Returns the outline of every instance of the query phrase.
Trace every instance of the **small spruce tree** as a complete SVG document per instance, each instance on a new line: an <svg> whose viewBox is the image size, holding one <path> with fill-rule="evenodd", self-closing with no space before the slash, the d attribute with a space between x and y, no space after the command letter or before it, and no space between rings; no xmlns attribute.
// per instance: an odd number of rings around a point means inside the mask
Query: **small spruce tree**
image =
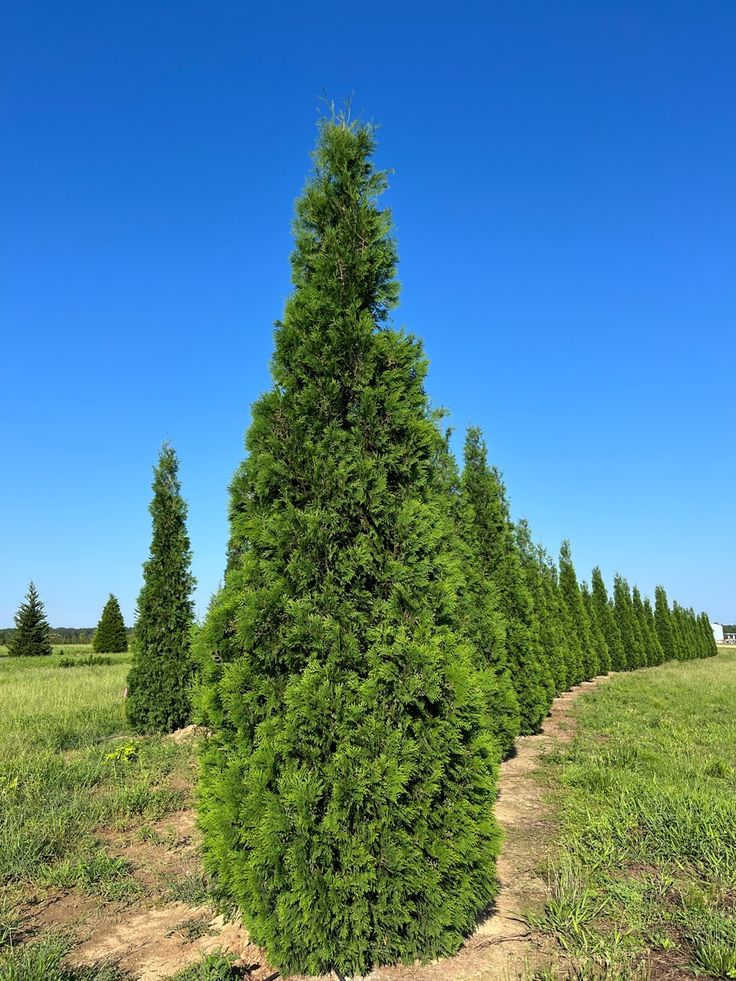
<svg viewBox="0 0 736 981"><path fill-rule="evenodd" d="M127 634L121 610L118 601L114 595L110 594L104 608L93 639L93 648L96 653L113 653L124 652L128 650L128 643Z"/></svg>
<svg viewBox="0 0 736 981"><path fill-rule="evenodd" d="M365 974L376 964L434 958L456 951L493 895L498 833L492 813L496 757L474 650L456 631L459 579L454 551L451 506L439 473L444 443L424 390L426 363L419 341L391 328L387 321L399 295L390 214L377 205L387 177L373 168L374 132L368 125L339 118L321 123L312 176L297 206L292 272L294 288L276 332L272 389L256 402L247 438L248 458L232 483L227 574L196 639L203 674L198 711L210 732L202 748L199 795L206 864L222 897L242 910L253 940L267 948L272 964L283 972Z"/></svg>
<svg viewBox="0 0 736 981"><path fill-rule="evenodd" d="M44 606L32 581L28 588L25 599L20 605L14 617L15 627L15 632L9 645L9 655L14 656L43 656L52 654L52 646L50 638L50 628L44 610Z"/></svg>
<svg viewBox="0 0 736 981"><path fill-rule="evenodd" d="M165 442L154 470L153 497L149 508L152 519L152 538L149 558L144 565L144 582L139 595L132 647L132 662L128 678L127 714L133 728L140 732L169 732L188 724L191 714L191 688L194 664L190 648L193 613L192 594L195 582L190 570L191 552L186 526L187 506L181 496L177 458L173 448Z"/></svg>

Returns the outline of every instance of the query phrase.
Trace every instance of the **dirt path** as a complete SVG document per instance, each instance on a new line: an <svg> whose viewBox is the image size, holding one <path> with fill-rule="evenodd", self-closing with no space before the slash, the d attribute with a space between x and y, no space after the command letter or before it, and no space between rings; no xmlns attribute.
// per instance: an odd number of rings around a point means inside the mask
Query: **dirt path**
<svg viewBox="0 0 736 981"><path fill-rule="evenodd" d="M541 785L534 777L540 753L571 738L570 706L580 693L596 687L605 677L581 685L556 699L540 735L520 737L514 757L502 764L496 815L505 835L498 866L500 889L493 912L478 928L455 957L409 967L397 966L377 969L369 976L371 981L512 981L526 976L538 963L549 963L553 951L527 925L523 913L543 904L546 883L538 871L555 828ZM44 915L34 917L36 930L64 927L72 928L79 941L69 960L78 965L113 963L142 981L161 981L214 949L235 953L253 981L273 981L278 975L267 963L263 951L249 943L247 932L237 923L226 923L205 907L188 905L181 902L138 904L132 907L100 909L99 904L69 892L51 898ZM175 824L180 837L171 850L158 856L141 855L139 876L150 876L150 868L161 862L183 875L198 866L198 851L192 811L187 811L163 820ZM119 853L135 859L129 842L117 844Z"/></svg>

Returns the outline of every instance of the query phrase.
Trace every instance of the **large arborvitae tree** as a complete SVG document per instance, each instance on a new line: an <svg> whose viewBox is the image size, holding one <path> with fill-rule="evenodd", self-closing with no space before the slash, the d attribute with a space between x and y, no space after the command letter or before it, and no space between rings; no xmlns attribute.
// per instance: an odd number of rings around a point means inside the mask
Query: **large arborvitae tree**
<svg viewBox="0 0 736 981"><path fill-rule="evenodd" d="M170 444L164 444L154 471L153 498L149 508L152 518L152 538L149 558L144 565L144 582L139 596L132 648L133 657L128 679L127 715L132 725L139 732L169 732L189 723L191 714L190 688L193 674L193 660L190 647L193 612L192 594L195 582L191 572L191 549L186 527L187 506L182 498L178 476L178 459Z"/></svg>
<svg viewBox="0 0 736 981"><path fill-rule="evenodd" d="M572 641L576 646L570 680L570 684L577 684L583 680L595 677L600 671L598 655L591 633L591 628L587 609L578 582L572 559L569 541L563 541L560 552L559 566L560 572L560 586L567 613L566 625L572 636Z"/></svg>
<svg viewBox="0 0 736 981"><path fill-rule="evenodd" d="M483 550L484 530L483 520L487 489L481 476L467 460L462 480L457 478L457 467L448 449L447 458L449 491L454 502L455 523L457 528L457 547L464 580L459 589L457 609L459 631L472 645L476 653L476 665L482 676L486 698L488 721L491 732L498 746L500 757L505 759L512 750L520 730L521 720L519 703L509 669L506 654L506 620L501 612L498 591L493 580L488 574Z"/></svg>
<svg viewBox="0 0 736 981"><path fill-rule="evenodd" d="M44 610L44 606L32 581L28 588L25 599L20 605L14 617L15 627L15 632L9 646L9 655L14 656L43 656L52 654L52 646L50 638L50 628Z"/></svg>
<svg viewBox="0 0 736 981"><path fill-rule="evenodd" d="M560 613L560 599L555 565L543 547L534 544L528 522L523 518L516 526L518 544L527 584L532 594L539 647L545 657L553 682L553 687L548 690L550 704L553 696L565 690L567 686L567 668L569 660L568 646L563 623Z"/></svg>
<svg viewBox="0 0 736 981"><path fill-rule="evenodd" d="M592 605L605 639L608 652L608 666L610 670L617 671L626 670L627 664L620 629L599 567L595 567L592 572L591 581L591 589Z"/></svg>
<svg viewBox="0 0 736 981"><path fill-rule="evenodd" d="M665 660L670 660L676 658L675 639L671 614L665 590L662 586L656 586L655 591L655 623L657 635L663 650Z"/></svg>
<svg viewBox="0 0 736 981"><path fill-rule="evenodd" d="M483 692L471 647L456 632L458 572L452 542L451 504L436 470L445 446L424 391L426 364L419 341L387 326L388 317L397 300L396 255L389 212L377 206L387 178L371 164L375 141L371 127L338 119L322 123L311 178L297 206L292 293L276 332L272 390L257 401L247 439L248 458L233 481L228 572L196 641L203 670L199 713L209 728L201 759L199 797L206 863L223 898L241 908L254 941L266 946L273 965L284 972L364 974L375 964L431 958L455 951L493 895L498 833L492 814L496 749L488 730Z"/></svg>
<svg viewBox="0 0 736 981"><path fill-rule="evenodd" d="M602 623L598 615L598 610L591 590L584 581L581 585L581 592L588 619L590 634L596 658L598 674L607 674L611 669L611 663L610 654Z"/></svg>
<svg viewBox="0 0 736 981"><path fill-rule="evenodd" d="M95 652L114 653L124 652L128 650L128 643L127 634L121 610L118 601L114 595L110 594L104 608L93 639L93 648Z"/></svg>
<svg viewBox="0 0 736 981"><path fill-rule="evenodd" d="M636 615L630 587L627 580L617 574L614 579L614 609L625 649L627 668L631 670L646 666L646 654L643 636Z"/></svg>
<svg viewBox="0 0 736 981"><path fill-rule="evenodd" d="M472 514L474 549L479 559L481 572L494 585L506 626L506 658L519 703L522 734L538 731L554 693L554 683L550 667L539 644L539 629L536 623L533 597L526 580L514 525L511 519L504 485L498 470L488 467L486 446L479 428L471 427L467 432L464 455L463 486L464 499Z"/></svg>

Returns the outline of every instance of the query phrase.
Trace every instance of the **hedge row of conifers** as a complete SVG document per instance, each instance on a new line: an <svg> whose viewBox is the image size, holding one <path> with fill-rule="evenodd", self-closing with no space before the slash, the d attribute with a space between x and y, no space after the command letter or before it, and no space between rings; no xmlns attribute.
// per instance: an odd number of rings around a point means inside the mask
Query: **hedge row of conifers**
<svg viewBox="0 0 736 981"><path fill-rule="evenodd" d="M567 543L557 565L532 540L527 525L512 523L501 476L488 465L481 432L469 430L461 474L424 390L426 362L421 343L388 323L399 292L390 213L377 205L387 177L372 166L372 127L337 118L322 123L311 176L296 207L293 289L276 330L272 389L254 404L246 456L232 483L227 575L194 642L200 670L198 711L209 732L202 751L199 805L207 865L223 898L241 910L252 935L282 972L364 974L374 965L453 954L493 899L500 837L493 815L498 764L519 734L537 732L556 694L598 674L716 653L708 619L676 605L670 610L663 590L657 589L656 608L618 577L611 599L596 568L589 588L578 583Z"/></svg>
<svg viewBox="0 0 736 981"><path fill-rule="evenodd" d="M296 208L293 289L276 331L272 389L254 404L245 460L232 481L226 578L189 650L192 621L190 549L174 451L165 445L154 478L152 547L139 600L127 705L130 722L142 732L170 730L189 721L191 686L196 686L197 719L205 725L198 797L207 866L223 901L241 910L252 936L282 973L364 974L374 965L454 954L494 898L500 834L493 815L498 765L519 735L538 731L556 694L598 674L716 653L708 618L669 602L659 587L654 606L618 576L610 598L597 568L589 586L578 582L567 542L556 564L532 539L527 524L512 522L501 475L489 465L481 432L469 429L461 471L425 392L426 360L419 340L389 326L399 291L390 212L377 206L387 175L373 168L373 128L338 117L322 122L311 176Z"/></svg>

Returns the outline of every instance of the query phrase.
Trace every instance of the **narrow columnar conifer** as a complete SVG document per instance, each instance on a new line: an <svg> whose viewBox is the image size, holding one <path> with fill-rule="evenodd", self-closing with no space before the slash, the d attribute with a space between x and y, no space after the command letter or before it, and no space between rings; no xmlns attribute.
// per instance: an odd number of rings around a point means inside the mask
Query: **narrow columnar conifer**
<svg viewBox="0 0 736 981"><path fill-rule="evenodd" d="M702 633L703 643L703 656L708 657L717 655L718 651L716 643L708 614L705 611L700 614L699 621Z"/></svg>
<svg viewBox="0 0 736 981"><path fill-rule="evenodd" d="M483 483L466 469L463 480L458 477L456 464L448 449L446 459L450 480L457 533L457 548L464 580L459 589L457 609L459 633L472 644L477 656L476 665L483 676L489 728L498 746L500 757L505 759L513 749L521 724L519 703L511 677L506 656L506 620L501 612L497 588L485 569L482 551L482 517L485 504Z"/></svg>
<svg viewBox="0 0 736 981"><path fill-rule="evenodd" d="M675 640L672 622L672 616L665 591L662 586L656 586L655 591L655 623L657 635L663 650L665 660L670 660L676 657L675 646Z"/></svg>
<svg viewBox="0 0 736 981"><path fill-rule="evenodd" d="M128 651L128 643L127 634L121 610L118 601L114 595L110 594L104 608L93 639L93 648L96 653L116 653Z"/></svg>
<svg viewBox="0 0 736 981"><path fill-rule="evenodd" d="M664 650L657 634L654 611L649 597L645 597L643 601L648 642L652 652L650 664L657 665L661 665L665 659Z"/></svg>
<svg viewBox="0 0 736 981"><path fill-rule="evenodd" d="M606 587L599 567L595 567L592 572L591 581L591 590L592 602L596 616L603 632L606 642L609 660L609 669L615 671L621 671L626 669L627 665L621 634L612 604L609 599Z"/></svg>
<svg viewBox="0 0 736 981"><path fill-rule="evenodd" d="M548 666L552 684L547 686L548 708L555 695L565 690L567 685L567 666L569 658L564 628L560 616L560 603L554 566L549 556L543 548L533 542L530 528L526 519L521 519L517 524L517 541L527 584L531 592L535 615L534 621L537 632L538 645Z"/></svg>
<svg viewBox="0 0 736 981"><path fill-rule="evenodd" d="M631 590L629 584L623 577L616 575L614 579L614 605L615 613L620 629L626 657L627 667L630 671L646 665L646 659L643 636L635 615Z"/></svg>
<svg viewBox="0 0 736 981"><path fill-rule="evenodd" d="M44 605L41 601L34 583L30 582L25 599L20 605L14 617L15 627L15 632L9 646L9 655L14 656L43 656L52 654L52 646L50 638L50 628L44 610Z"/></svg>
<svg viewBox="0 0 736 981"><path fill-rule="evenodd" d="M585 581L581 585L581 591L590 627L590 633L597 659L597 669L599 674L607 674L611 668L610 655L602 623L599 619L598 612L591 590Z"/></svg>
<svg viewBox="0 0 736 981"><path fill-rule="evenodd" d="M592 637L588 614L578 582L572 559L569 541L562 541L559 564L560 570L560 587L567 611L569 627L576 639L580 658L580 664L573 680L574 685L585 679L591 679L599 673L600 667L597 654Z"/></svg>
<svg viewBox="0 0 736 981"><path fill-rule="evenodd" d="M498 832L492 814L497 749L491 737L475 651L458 633L457 591L462 582L454 550L451 505L439 475L444 441L424 390L426 362L419 340L390 328L388 317L397 300L396 251L389 212L377 206L387 176L373 167L374 131L367 125L338 118L322 122L311 176L297 205L291 293L276 331L272 389L255 403L247 442L248 456L232 484L227 574L196 641L203 672L198 712L210 731L202 750L199 798L206 864L223 899L241 908L253 940L267 948L273 966L286 973L364 975L376 964L432 958L455 952L494 894Z"/></svg>
<svg viewBox="0 0 736 981"><path fill-rule="evenodd" d="M464 499L473 512L475 547L483 575L495 586L506 627L506 659L519 702L522 734L537 732L545 716L554 690L554 683L549 665L539 644L539 629L536 624L533 598L526 580L504 486L499 471L488 466L486 446L480 428L470 427L467 432L464 452L463 489Z"/></svg>
<svg viewBox="0 0 736 981"><path fill-rule="evenodd" d="M642 597L638 586L634 585L632 592L632 605L635 623L642 653L641 660L641 666L649 666L655 663L653 659L655 655L648 633L648 626L646 620L646 615Z"/></svg>
<svg viewBox="0 0 736 981"><path fill-rule="evenodd" d="M186 527L187 506L182 498L178 474L178 459L173 448L166 442L161 449L157 465L154 469L153 496L149 509L152 519L152 538L149 557L144 566L144 582L139 595L132 647L133 658L128 678L127 714L132 726L140 732L169 732L188 724L191 716L191 688L194 664L190 647L193 618L192 594L195 582L191 572L191 549Z"/></svg>

